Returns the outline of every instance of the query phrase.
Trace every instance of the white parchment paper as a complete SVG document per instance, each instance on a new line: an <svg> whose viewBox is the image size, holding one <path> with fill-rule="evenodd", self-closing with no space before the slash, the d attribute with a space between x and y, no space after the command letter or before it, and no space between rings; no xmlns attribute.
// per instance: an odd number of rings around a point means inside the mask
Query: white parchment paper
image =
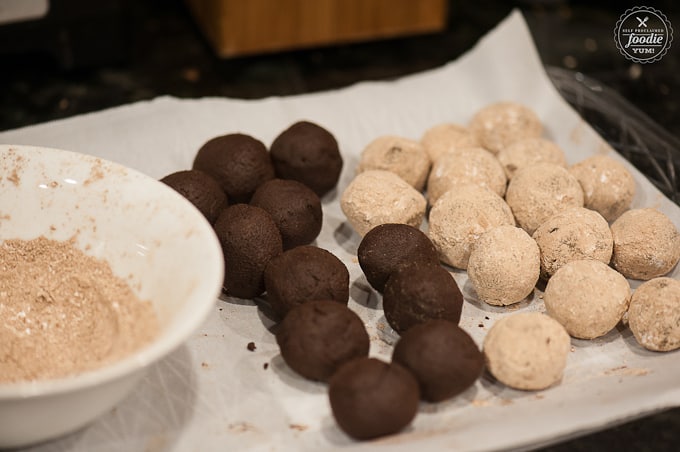
<svg viewBox="0 0 680 452"><path fill-rule="evenodd" d="M33 449L39 451L177 450L182 451L377 449L382 450L485 450L530 447L603 427L645 413L680 404L680 356L677 352L664 354L648 352L638 346L629 330L621 327L594 341L572 340L573 348L562 384L541 392L522 392L506 388L486 377L456 399L439 404L422 404L413 425L399 435L368 443L355 443L336 427L328 406L326 385L306 381L289 370L281 359L271 329L273 322L251 301L218 299L213 314L188 342L153 368L129 398L84 430ZM353 176L362 147L379 135L394 134L418 139L427 128L442 122L467 123L475 111L488 103L503 100L520 101L535 110L545 123L546 135L565 149L570 165L599 152L620 158L561 98L545 74L521 14L515 11L468 53L444 67L391 82L363 83L336 91L283 98L248 101L215 98L184 100L166 97L40 125L0 133L1 143L42 145L82 152L119 162L158 178L178 170L190 168L197 149L211 137L237 131L253 135L268 145L284 129L297 120L309 119L329 129L338 139L346 163L337 190L324 198L324 226L316 244L336 254L349 266L351 287L349 306L363 317L372 340L371 355L390 359L392 338L387 332L378 294L370 291L355 258L360 238L345 222L337 200ZM461 324L479 343L497 318L518 311L491 307L473 299L464 271L454 274L467 299ZM634 207L655 206L680 224L680 209L655 189L640 173L629 165L638 185ZM543 310L539 291L533 301L520 305L520 310ZM245 348L251 340L258 347L252 352Z"/></svg>

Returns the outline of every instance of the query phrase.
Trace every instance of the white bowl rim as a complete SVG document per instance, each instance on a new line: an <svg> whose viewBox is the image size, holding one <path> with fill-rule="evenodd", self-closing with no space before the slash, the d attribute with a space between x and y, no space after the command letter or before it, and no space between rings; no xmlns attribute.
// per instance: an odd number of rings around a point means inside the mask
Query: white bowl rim
<svg viewBox="0 0 680 452"><path fill-rule="evenodd" d="M207 267L212 270L203 274L202 278L215 284L205 284L203 290L195 298L207 300L206 302L193 305L189 315L182 317L186 319L168 334L161 334L155 340L124 358L94 369L75 375L51 379L42 379L9 383L0 383L0 401L15 400L54 395L85 389L113 381L140 371L168 355L183 344L198 328L205 320L216 304L216 300L221 292L224 275L224 263L221 247L213 228L196 207L173 189L161 182L139 171L107 159L83 153L54 148L38 146L0 144L0 154L15 149L22 151L55 152L75 158L101 163L115 169L123 170L133 176L138 177L151 183L187 209L192 210L201 235L205 235L206 239L213 242L208 248L216 251L208 257L212 260ZM162 337L167 338L163 341L157 340Z"/></svg>

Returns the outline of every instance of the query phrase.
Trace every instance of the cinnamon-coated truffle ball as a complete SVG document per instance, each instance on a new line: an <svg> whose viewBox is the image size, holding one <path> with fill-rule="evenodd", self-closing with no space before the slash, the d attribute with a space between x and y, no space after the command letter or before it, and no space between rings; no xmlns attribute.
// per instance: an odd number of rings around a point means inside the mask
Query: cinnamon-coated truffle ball
<svg viewBox="0 0 680 452"><path fill-rule="evenodd" d="M385 286L383 297L383 309L387 322L397 333L401 334L413 326L428 320L439 319L448 320L457 324L460 320L463 302L463 297L457 284L452 275L440 265L414 263L400 268L390 276Z"/></svg>
<svg viewBox="0 0 680 452"><path fill-rule="evenodd" d="M263 275L265 267L271 259L282 252L282 241L279 231L270 215L261 208L244 204L236 204L224 210L217 219L214 228L222 247L225 264L224 290L227 295L242 298L251 298L261 295L265 289Z"/></svg>
<svg viewBox="0 0 680 452"><path fill-rule="evenodd" d="M281 233L284 250L298 246L312 243L321 232L323 215L320 199L312 190L303 184L293 180L273 179L264 183L257 189L252 198L250 204L262 208L270 213Z"/></svg>
<svg viewBox="0 0 680 452"><path fill-rule="evenodd" d="M265 145L260 141L248 135L237 133L213 138L204 144L198 151L193 164L193 169L204 171L215 179L220 185L232 203L247 203L254 192L261 184L270 179L274 178L274 169Z"/></svg>
<svg viewBox="0 0 680 452"><path fill-rule="evenodd" d="M491 327L484 340L483 349L487 368L494 377L507 386L522 390L539 390L547 388L557 383L561 380L570 350L570 337L560 323L545 315L537 312L525 312L510 315L499 320Z"/></svg>
<svg viewBox="0 0 680 452"><path fill-rule="evenodd" d="M469 131L466 127L453 123L443 123L434 126L427 130L423 135L420 141L433 164L444 154L464 148L473 147L479 147L480 143L476 136Z"/></svg>
<svg viewBox="0 0 680 452"><path fill-rule="evenodd" d="M480 300L492 305L504 306L519 302L531 294L539 278L540 268L540 253L539 248L535 241L522 229L511 225L504 225L493 228L481 235L472 248L467 268L468 276Z"/></svg>
<svg viewBox="0 0 680 452"><path fill-rule="evenodd" d="M286 251L270 260L264 271L264 280L267 293L267 300L276 313L283 317L292 309L298 305L315 300L332 300L347 305L349 298L349 271L343 262L327 250L309 245L304 245Z"/></svg>
<svg viewBox="0 0 680 452"><path fill-rule="evenodd" d="M648 281L640 285L632 295L628 315L629 326L639 344L652 351L670 351L680 348L680 281L665 277L659 277Z"/></svg>
<svg viewBox="0 0 680 452"><path fill-rule="evenodd" d="M630 286L625 277L611 268L606 264L597 260L577 260L566 263L551 277L547 284L544 295L544 301L547 314L562 324L571 336L583 339L593 339L604 335L613 329L627 310L630 299Z"/></svg>
<svg viewBox="0 0 680 452"><path fill-rule="evenodd" d="M525 167L516 172L508 186L505 199L510 207L519 226L526 230L531 236L537 227L554 214L571 207L583 207L584 199L583 191L577 179L561 166L550 163L540 163Z"/></svg>
<svg viewBox="0 0 680 452"><path fill-rule="evenodd" d="M611 226L614 245L613 247L612 266L625 276L633 279L646 280L665 275L672 270L680 258L680 235L675 225L670 218L655 208L630 209L621 215Z"/></svg>
<svg viewBox="0 0 680 452"><path fill-rule="evenodd" d="M277 136L270 147L270 155L278 178L296 180L308 186L320 197L333 189L337 183L343 166L343 162L336 139L328 130L316 124L306 121L301 121L294 124Z"/></svg>
<svg viewBox="0 0 680 452"><path fill-rule="evenodd" d="M444 320L432 320L414 326L404 333L394 347L392 361L400 364L409 370L417 378L420 388L421 396L425 401L438 402L451 398L461 393L473 385L480 376L484 368L484 359L483 355L470 335L454 323Z"/></svg>
<svg viewBox="0 0 680 452"><path fill-rule="evenodd" d="M540 137L542 133L543 127L539 117L529 108L516 102L498 102L487 106L478 111L473 117L469 126L470 131L475 134L483 147L496 154L502 149L521 139Z"/></svg>
<svg viewBox="0 0 680 452"><path fill-rule="evenodd" d="M567 163L566 158L562 149L555 143L546 139L536 137L519 140L500 150L497 155L497 158L503 167L507 176L508 180L512 179L516 171L522 168L538 163L552 163L567 168Z"/></svg>
<svg viewBox="0 0 680 452"><path fill-rule="evenodd" d="M281 323L275 337L280 348L281 355L290 368L305 378L321 381L327 381L341 365L353 359L368 356L370 343L368 334L360 317L346 306L331 300L314 300L295 307L288 314Z"/></svg>
<svg viewBox="0 0 680 452"><path fill-rule="evenodd" d="M384 170L393 172L417 190L422 192L430 169L430 159L419 142L398 136L386 135L377 138L370 142L362 152L357 169L357 174L369 170Z"/></svg>
<svg viewBox="0 0 680 452"><path fill-rule="evenodd" d="M437 252L429 238L420 230L410 225L390 223L376 226L367 233L360 242L357 253L359 263L370 285L379 292L383 292L385 283L391 274L402 266L414 262L438 264L439 260Z"/></svg>
<svg viewBox="0 0 680 452"><path fill-rule="evenodd" d="M597 211L609 222L613 221L630 208L635 192L635 181L632 175L622 163L606 155L597 155L588 158L574 165L569 169L570 173L576 177L583 189L585 197L585 207Z"/></svg>
<svg viewBox="0 0 680 452"><path fill-rule="evenodd" d="M196 170L186 170L173 173L163 177L160 181L171 187L194 205L205 217L212 224L214 224L222 210L227 206L227 197L218 182L205 172Z"/></svg>
<svg viewBox="0 0 680 452"><path fill-rule="evenodd" d="M329 399L333 415L340 428L351 437L361 440L365 440L396 433L411 423L417 412L420 397L418 383L411 373L398 364L394 363L389 364L374 358L359 358L344 364L332 377L329 382Z"/></svg>

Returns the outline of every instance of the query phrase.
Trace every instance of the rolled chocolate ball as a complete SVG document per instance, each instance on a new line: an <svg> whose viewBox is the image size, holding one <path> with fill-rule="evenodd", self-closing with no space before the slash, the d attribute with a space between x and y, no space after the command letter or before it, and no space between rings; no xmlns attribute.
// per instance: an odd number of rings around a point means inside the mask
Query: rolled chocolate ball
<svg viewBox="0 0 680 452"><path fill-rule="evenodd" d="M478 147L480 144L476 136L469 131L466 127L453 123L442 123L434 126L427 130L422 136L420 141L433 164L442 156L450 152L454 152L460 149L471 147Z"/></svg>
<svg viewBox="0 0 680 452"><path fill-rule="evenodd" d="M461 393L474 384L481 374L484 368L484 357L473 339L462 329L454 323L444 320L432 320L414 326L404 333L395 346L391 360L409 369L419 382L421 396L425 401L438 402L451 398Z"/></svg>
<svg viewBox="0 0 680 452"><path fill-rule="evenodd" d="M393 223L389 223L376 226L365 235L359 245L357 254L359 263L369 283L373 288L382 293L386 282L391 274L402 266L414 262L430 263L436 265L439 261L438 253L429 238L420 230L410 225Z"/></svg>
<svg viewBox="0 0 680 452"><path fill-rule="evenodd" d="M428 320L441 319L448 320L456 324L460 321L463 302L463 296L452 275L440 265L414 263L402 267L392 274L386 283L383 298L383 308L386 319L389 324L397 333L402 334L413 326Z"/></svg>
<svg viewBox="0 0 680 452"><path fill-rule="evenodd" d="M543 126L539 118L533 110L523 105L513 102L498 102L486 106L478 111L473 117L469 125L470 131L476 135L483 147L496 154L501 150L517 141L528 138L541 137Z"/></svg>
<svg viewBox="0 0 680 452"><path fill-rule="evenodd" d="M295 307L288 314L282 322L276 336L282 357L289 367L305 378L321 381L327 381L341 365L355 358L368 357L370 341L362 320L345 305L329 300L314 300Z"/></svg>
<svg viewBox="0 0 680 452"><path fill-rule="evenodd" d="M286 251L270 260L265 269L264 278L268 301L276 313L283 317L293 308L301 304L315 300L332 300L347 305L349 298L349 273L347 267L334 255L328 251L314 246L304 245Z"/></svg>
<svg viewBox="0 0 680 452"><path fill-rule="evenodd" d="M228 201L225 193L218 182L212 177L203 171L195 170L183 170L165 176L160 181L171 187L194 205L205 217L212 224L214 224L222 210L227 206Z"/></svg>
<svg viewBox="0 0 680 452"><path fill-rule="evenodd" d="M393 172L418 191L422 191L425 185L431 165L430 159L420 143L403 137L388 135L377 138L370 142L362 152L357 169L357 173L369 170L384 170Z"/></svg>
<svg viewBox="0 0 680 452"><path fill-rule="evenodd" d="M266 266L273 257L282 253L282 241L279 231L270 215L261 208L244 204L236 204L225 209L216 221L214 228L222 247L225 264L224 290L227 295L242 298L251 298L261 295L265 289L263 274Z"/></svg>
<svg viewBox="0 0 680 452"><path fill-rule="evenodd" d="M321 232L323 214L320 200L316 193L302 183L292 180L274 179L264 183L257 189L252 198L250 204L262 208L270 213L281 233L284 251L297 246L311 244Z"/></svg>
<svg viewBox="0 0 680 452"><path fill-rule="evenodd" d="M680 281L666 277L659 277L648 281L640 285L635 291L632 296L628 313L629 326L639 344L649 350L662 352L674 350L680 348Z"/></svg>
<svg viewBox="0 0 680 452"><path fill-rule="evenodd" d="M193 169L204 171L215 179L220 185L232 203L247 203L256 189L264 182L274 178L274 169L265 145L258 140L248 135L236 133L213 138L204 144L198 151L193 164Z"/></svg>
<svg viewBox="0 0 680 452"><path fill-rule="evenodd" d="M341 173L343 162L335 137L326 129L316 124L305 121L301 121L294 124L280 134L273 142L270 148L270 153L276 173L279 178L296 180L310 187L317 195L321 197L335 187Z"/></svg>
<svg viewBox="0 0 680 452"><path fill-rule="evenodd" d="M329 381L329 399L333 415L342 430L355 439L364 440L397 433L409 424L416 415L420 397L418 383L411 373L400 365L395 363L389 364L374 358L360 358L347 363L340 368Z"/></svg>

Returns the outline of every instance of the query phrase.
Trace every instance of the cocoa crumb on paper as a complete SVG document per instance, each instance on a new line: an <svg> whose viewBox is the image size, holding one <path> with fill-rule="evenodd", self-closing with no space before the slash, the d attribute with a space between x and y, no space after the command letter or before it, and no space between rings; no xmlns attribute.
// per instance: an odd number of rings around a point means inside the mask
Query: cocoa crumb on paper
<svg viewBox="0 0 680 452"><path fill-rule="evenodd" d="M247 345L247 349L252 352L256 350L256 346L254 342L249 342Z"/></svg>
<svg viewBox="0 0 680 452"><path fill-rule="evenodd" d="M307 425L301 424L290 424L289 427L290 429L300 431L304 431L308 429L309 428Z"/></svg>

